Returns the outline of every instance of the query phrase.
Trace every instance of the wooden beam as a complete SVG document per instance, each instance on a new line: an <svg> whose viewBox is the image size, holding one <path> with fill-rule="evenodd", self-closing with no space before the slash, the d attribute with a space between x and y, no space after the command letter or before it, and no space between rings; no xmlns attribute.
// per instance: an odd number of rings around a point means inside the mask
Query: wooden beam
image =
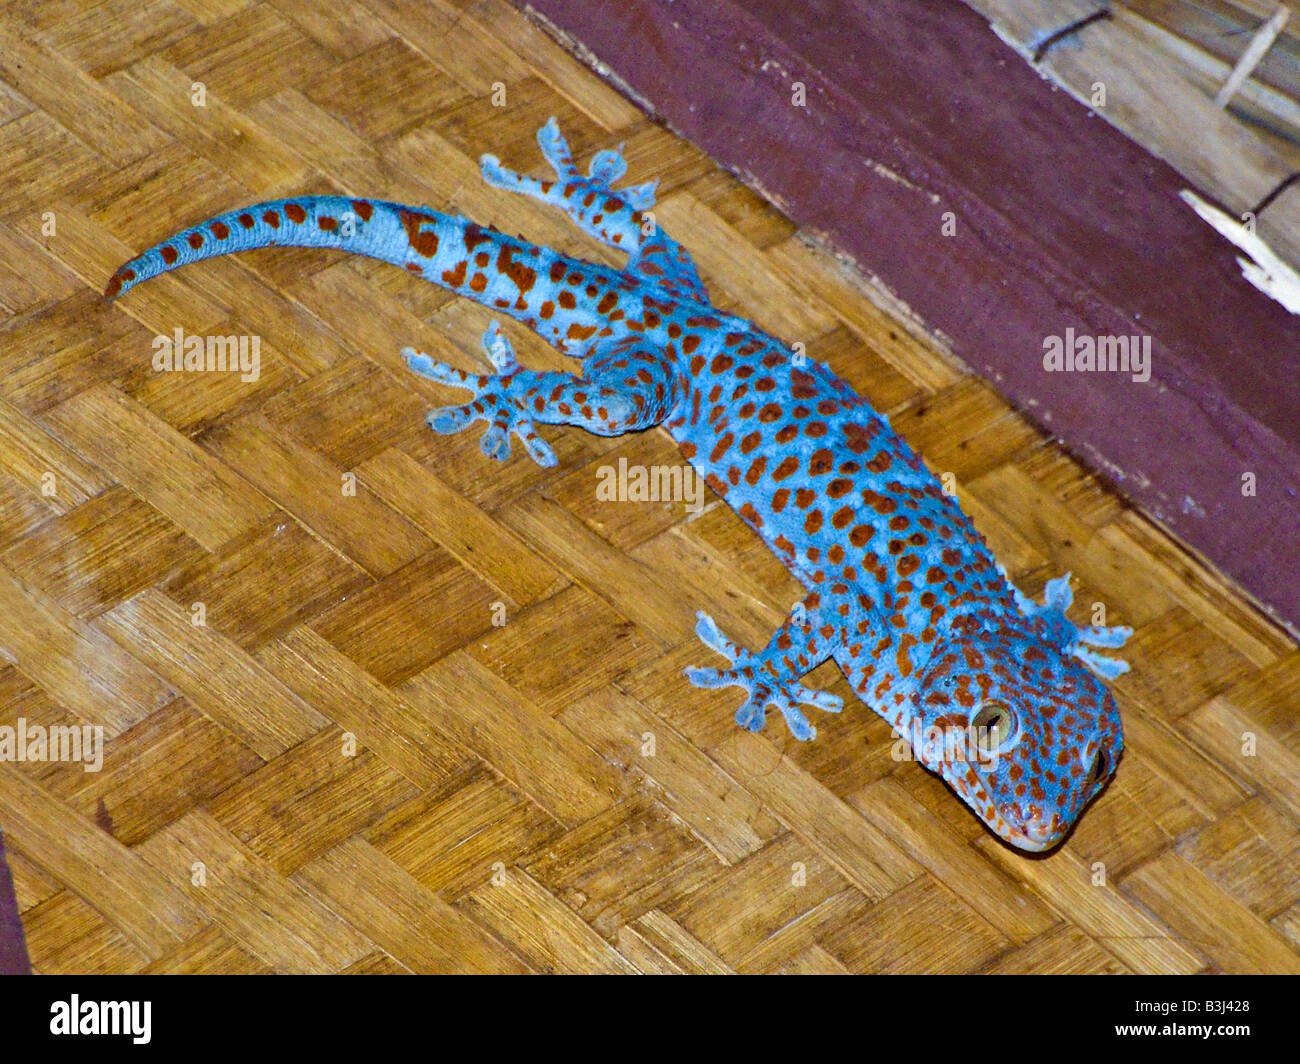
<svg viewBox="0 0 1300 1064"><path fill-rule="evenodd" d="M1222 61L1231 69L1240 53L1242 36L1247 36L1276 10L1276 0L1263 0L1261 15L1218 0L1124 0L1112 5L1143 19ZM1284 27L1273 47L1256 69L1254 77L1260 82L1300 100L1300 40L1296 34L1300 19L1292 18Z"/></svg>
<svg viewBox="0 0 1300 1064"><path fill-rule="evenodd" d="M31 974L26 943L15 894L13 879L5 855L3 834L0 832L0 975Z"/></svg>
<svg viewBox="0 0 1300 1064"><path fill-rule="evenodd" d="M1295 164L1231 114L1216 106L1181 63L1152 43L1135 24L1135 16L1116 6L1110 19L1094 23L1048 52L1037 66L1038 71L1184 176L1188 183L1240 217L1249 211L1296 171ZM967 4L987 18L997 34L1030 61L1041 42L1066 25L1087 17L1098 9L1093 0L1062 0L1049 6L1036 0L966 0ZM1274 202L1267 214L1255 220L1256 232L1273 250L1292 265L1300 264L1300 195L1288 195ZM1105 102L1096 102L1100 86Z"/></svg>
<svg viewBox="0 0 1300 1064"><path fill-rule="evenodd" d="M1229 102L1266 54L1289 19L1290 10L1283 6L1279 6L1274 14L1260 27L1215 98L1214 103L1221 108L1226 107Z"/></svg>

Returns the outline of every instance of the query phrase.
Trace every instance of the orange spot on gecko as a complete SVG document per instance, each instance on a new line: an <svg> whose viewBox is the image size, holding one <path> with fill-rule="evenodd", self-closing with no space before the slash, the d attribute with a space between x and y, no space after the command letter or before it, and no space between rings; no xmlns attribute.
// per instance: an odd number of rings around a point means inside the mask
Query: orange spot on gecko
<svg viewBox="0 0 1300 1064"><path fill-rule="evenodd" d="M913 668L909 655L909 649L918 643L917 636L909 632L903 635L899 641L896 659L898 672L904 678L910 675Z"/></svg>
<svg viewBox="0 0 1300 1064"><path fill-rule="evenodd" d="M418 254L431 259L437 252L439 244L437 233L431 230L425 230L420 227L425 223L436 224L436 219L422 213L401 209L399 213L399 217L406 232L409 246Z"/></svg>

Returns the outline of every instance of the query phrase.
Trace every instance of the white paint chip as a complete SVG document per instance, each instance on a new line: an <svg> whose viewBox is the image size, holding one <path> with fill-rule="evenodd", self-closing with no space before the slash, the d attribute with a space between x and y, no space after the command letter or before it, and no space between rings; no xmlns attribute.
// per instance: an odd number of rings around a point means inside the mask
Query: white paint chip
<svg viewBox="0 0 1300 1064"><path fill-rule="evenodd" d="M1237 257L1246 280L1294 314L1300 315L1300 276L1293 267L1280 257L1255 233L1226 213L1212 206L1191 191L1185 190L1179 196L1196 211L1198 215L1223 236L1247 254L1249 258Z"/></svg>

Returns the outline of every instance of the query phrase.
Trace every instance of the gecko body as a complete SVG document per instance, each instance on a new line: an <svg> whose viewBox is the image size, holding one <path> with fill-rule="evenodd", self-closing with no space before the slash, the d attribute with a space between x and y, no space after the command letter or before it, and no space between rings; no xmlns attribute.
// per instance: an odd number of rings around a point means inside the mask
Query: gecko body
<svg viewBox="0 0 1300 1064"><path fill-rule="evenodd" d="M582 176L553 120L538 133L539 144L558 176L552 181L514 174L486 155L482 173L491 184L553 203L593 237L630 253L624 270L578 260L458 217L382 201L324 196L273 201L224 214L181 232L127 263L107 283L110 299L160 273L214 255L273 245L334 247L387 261L512 318L582 362L581 375L524 370L495 321L482 340L495 374L471 375L405 348L409 368L435 381L472 391L470 401L430 412L428 424L444 434L484 420L483 451L492 458L508 458L512 434L543 467L557 461L533 423L569 424L606 436L663 425L702 477L771 548L808 591L763 649L755 652L729 641L703 612L695 631L729 666L686 670L697 687L739 686L746 693L736 723L758 731L769 708L779 709L796 739L816 735L801 707L838 712L841 700L798 682L821 662L835 660L856 695L913 743L918 760L943 777L991 831L1018 848L1034 851L1056 846L1113 773L1124 743L1118 710L1104 683L1128 667L1089 648L1122 646L1127 628L1080 628L1068 620L1069 576L1048 582L1045 603L1034 604L1011 584L971 522L887 421L835 374L744 320L715 310L686 250L647 221L654 186L612 189L626 168L619 152L600 151Z"/></svg>

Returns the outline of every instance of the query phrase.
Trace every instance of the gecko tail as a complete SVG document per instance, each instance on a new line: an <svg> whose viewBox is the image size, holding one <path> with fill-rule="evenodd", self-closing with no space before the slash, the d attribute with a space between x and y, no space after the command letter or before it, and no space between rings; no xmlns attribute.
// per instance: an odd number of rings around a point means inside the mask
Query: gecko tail
<svg viewBox="0 0 1300 1064"><path fill-rule="evenodd" d="M588 343L605 325L606 306L581 301L578 294L604 287L607 299L619 299L620 275L605 266L574 259L461 217L385 201L328 196L304 196L267 202L224 213L175 234L121 266L108 281L104 294L110 301L154 276L206 258L266 247L332 248L385 261L525 325L566 353L582 358Z"/></svg>
<svg viewBox="0 0 1300 1064"><path fill-rule="evenodd" d="M456 216L385 201L328 196L305 196L266 202L224 213L177 233L124 264L109 280L103 295L111 301L150 278L203 259L253 249L278 246L337 249L381 260L404 268L422 278L521 321L537 312L531 305L533 278L578 270L584 278L588 265L564 259L556 253Z"/></svg>
<svg viewBox="0 0 1300 1064"><path fill-rule="evenodd" d="M403 215L426 217L431 221L442 221L443 217L384 202L330 196L310 196L266 202L221 214L177 233L121 266L110 278L103 294L111 301L137 285L160 274L208 258L256 248L283 246L340 248L393 262L404 259L411 244L404 231Z"/></svg>

